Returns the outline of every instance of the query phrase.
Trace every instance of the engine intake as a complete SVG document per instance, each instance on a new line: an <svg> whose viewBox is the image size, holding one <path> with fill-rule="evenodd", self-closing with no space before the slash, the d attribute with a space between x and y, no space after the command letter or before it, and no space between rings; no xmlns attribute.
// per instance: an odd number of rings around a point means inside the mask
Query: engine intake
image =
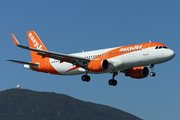
<svg viewBox="0 0 180 120"><path fill-rule="evenodd" d="M103 60L98 60L90 61L88 67L89 70L95 72L101 72L107 70L109 68L109 64L107 60L105 59Z"/></svg>
<svg viewBox="0 0 180 120"><path fill-rule="evenodd" d="M125 73L125 76L131 76L129 77L139 79L147 77L149 73L149 69L146 67L143 66L139 67L135 67L130 69L129 72Z"/></svg>

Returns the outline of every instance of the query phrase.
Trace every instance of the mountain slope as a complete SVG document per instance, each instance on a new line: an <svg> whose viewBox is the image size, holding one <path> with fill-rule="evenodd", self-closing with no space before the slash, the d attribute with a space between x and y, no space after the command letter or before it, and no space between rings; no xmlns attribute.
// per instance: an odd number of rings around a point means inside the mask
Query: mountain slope
<svg viewBox="0 0 180 120"><path fill-rule="evenodd" d="M139 120L141 119L137 117L130 114L114 108L102 105L81 101L66 95L53 93L39 92L29 90L21 89L8 89L10 90L1 91L0 94L0 120L53 120Z"/></svg>

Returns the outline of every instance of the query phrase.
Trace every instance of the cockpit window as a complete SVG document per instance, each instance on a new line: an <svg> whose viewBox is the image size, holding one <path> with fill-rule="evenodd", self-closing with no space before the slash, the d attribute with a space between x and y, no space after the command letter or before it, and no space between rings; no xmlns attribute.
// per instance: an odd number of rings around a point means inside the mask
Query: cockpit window
<svg viewBox="0 0 180 120"><path fill-rule="evenodd" d="M166 46L156 46L155 49L160 49L165 48L163 49L168 49L168 47Z"/></svg>
<svg viewBox="0 0 180 120"><path fill-rule="evenodd" d="M163 46L163 48L168 49L168 47L167 46Z"/></svg>

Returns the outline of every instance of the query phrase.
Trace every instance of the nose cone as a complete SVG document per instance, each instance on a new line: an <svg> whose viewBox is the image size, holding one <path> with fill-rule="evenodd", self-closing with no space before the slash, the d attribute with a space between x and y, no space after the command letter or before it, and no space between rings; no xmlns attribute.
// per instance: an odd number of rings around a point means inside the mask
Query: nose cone
<svg viewBox="0 0 180 120"><path fill-rule="evenodd" d="M175 52L173 50L169 49L165 54L166 57L170 60L174 58L175 56Z"/></svg>

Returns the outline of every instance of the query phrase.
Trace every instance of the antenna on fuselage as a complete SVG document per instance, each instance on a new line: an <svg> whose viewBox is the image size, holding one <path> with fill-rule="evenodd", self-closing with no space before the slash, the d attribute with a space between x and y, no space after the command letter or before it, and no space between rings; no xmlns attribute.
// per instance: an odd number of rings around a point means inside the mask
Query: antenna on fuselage
<svg viewBox="0 0 180 120"><path fill-rule="evenodd" d="M151 43L151 40L149 40L149 43Z"/></svg>

